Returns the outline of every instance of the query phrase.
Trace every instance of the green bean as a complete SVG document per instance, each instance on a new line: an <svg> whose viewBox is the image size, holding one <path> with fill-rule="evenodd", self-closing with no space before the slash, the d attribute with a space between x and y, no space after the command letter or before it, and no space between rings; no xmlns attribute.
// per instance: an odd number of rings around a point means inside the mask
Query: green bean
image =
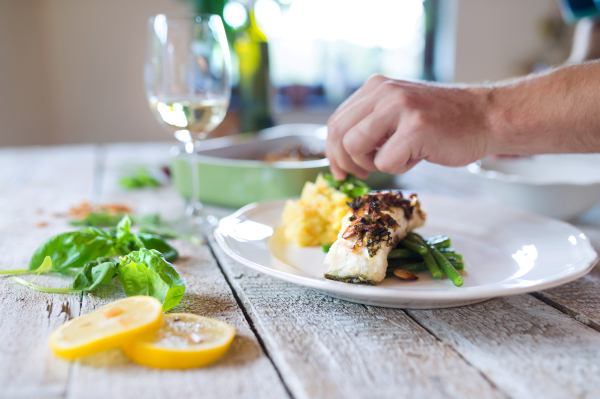
<svg viewBox="0 0 600 399"><path fill-rule="evenodd" d="M425 245L409 240L408 241L406 238L401 241L401 244L407 248L416 252L423 256L427 254L427 248Z"/></svg>
<svg viewBox="0 0 600 399"><path fill-rule="evenodd" d="M455 253L457 249L450 247L447 248L438 248L439 251L445 254L448 253Z"/></svg>
<svg viewBox="0 0 600 399"><path fill-rule="evenodd" d="M463 256L462 254L454 253L448 253L441 251L440 251L442 254L448 258L449 257L455 258L457 260L461 261L463 260ZM439 252L439 249L438 250Z"/></svg>
<svg viewBox="0 0 600 399"><path fill-rule="evenodd" d="M440 235L433 237L429 238L426 240L428 244L435 245L436 247L449 248L451 245L451 241L449 237L444 235Z"/></svg>
<svg viewBox="0 0 600 399"><path fill-rule="evenodd" d="M324 253L328 253L332 245L332 244L330 245L323 245L321 246L322 250Z"/></svg>
<svg viewBox="0 0 600 399"><path fill-rule="evenodd" d="M451 261L450 263L453 265L456 270L465 270L465 264L463 262L459 261Z"/></svg>
<svg viewBox="0 0 600 399"><path fill-rule="evenodd" d="M449 248L451 247L451 241L449 238L448 240L440 242L433 244L432 245L438 249Z"/></svg>
<svg viewBox="0 0 600 399"><path fill-rule="evenodd" d="M435 246L430 244L429 247L430 252L439 266L453 283L455 286L459 287L463 285L464 281L462 277L450 262L445 258L443 254L439 252Z"/></svg>
<svg viewBox="0 0 600 399"><path fill-rule="evenodd" d="M421 256L419 253L409 249L392 249L388 255L388 259L396 259L415 258L420 258Z"/></svg>
<svg viewBox="0 0 600 399"><path fill-rule="evenodd" d="M413 233L409 233L407 237L409 237L409 240L415 241L426 248L426 253L422 254L425 262L432 275L433 278L438 279L442 279L442 272L439 267L434 258L429 249L428 251L427 245L421 236L417 234Z"/></svg>
<svg viewBox="0 0 600 399"><path fill-rule="evenodd" d="M413 263L393 264L389 265L387 270L386 273L386 277L389 277L393 275L393 271L398 269L402 269L413 272L414 271L426 271L428 270L427 266L424 262L421 262L417 263Z"/></svg>

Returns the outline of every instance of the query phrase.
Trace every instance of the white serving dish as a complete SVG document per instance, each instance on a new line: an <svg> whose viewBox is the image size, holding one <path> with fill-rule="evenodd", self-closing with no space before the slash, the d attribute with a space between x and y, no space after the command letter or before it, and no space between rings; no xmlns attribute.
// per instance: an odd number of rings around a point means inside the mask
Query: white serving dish
<svg viewBox="0 0 600 399"><path fill-rule="evenodd" d="M496 204L473 202L454 198L423 195L419 197L427 216L427 225L418 231L426 237L445 233L451 237L454 246L464 257L466 267L463 287L456 287L446 278L436 281L426 272L418 272L418 281L404 282L390 277L377 286L359 285L328 280L322 277L326 267L323 262L325 256L320 247L297 248L282 241L279 227L285 200L279 200L252 204L221 220L214 234L219 246L232 258L253 269L283 280L320 291L328 295L353 302L384 307L423 309L463 306L499 296L520 294L550 288L573 280L589 272L597 261L598 257L589 241L581 231L567 223Z"/></svg>
<svg viewBox="0 0 600 399"><path fill-rule="evenodd" d="M569 220L590 209L600 201L600 154L553 154L519 158L487 158L467 166L471 173L483 178L488 189L494 196L507 205L514 206L536 213L565 220Z"/></svg>

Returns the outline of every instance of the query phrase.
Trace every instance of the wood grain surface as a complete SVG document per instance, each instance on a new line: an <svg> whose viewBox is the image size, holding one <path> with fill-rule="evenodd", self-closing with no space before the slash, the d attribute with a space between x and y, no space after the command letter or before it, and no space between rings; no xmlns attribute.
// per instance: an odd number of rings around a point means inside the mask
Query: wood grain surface
<svg viewBox="0 0 600 399"><path fill-rule="evenodd" d="M226 321L236 328L236 336L228 353L220 360L204 368L181 371L152 369L134 364L125 357L119 349L90 356L75 363L70 377L68 398L192 398L286 398L287 393L273 365L265 355L257 339L247 322L207 245L197 246L184 241L175 241L174 244L180 252L180 259L174 263L186 285L186 292L180 304L169 312L189 312ZM154 166L158 163L168 162L168 153L163 145L145 146L133 156L132 145L123 145L104 149L100 198L102 203L128 203L140 214L160 212L165 218L177 218L183 210L180 200L170 187L146 190L122 191L117 182L121 176L134 172L139 165ZM120 284L112 284L91 295L84 295L82 309L88 312L125 295Z"/></svg>
<svg viewBox="0 0 600 399"><path fill-rule="evenodd" d="M463 308L431 310L409 310L409 314L443 342L451 346L471 364L484 373L487 378L510 398L600 398L600 333L585 326L529 295L500 298Z"/></svg>
<svg viewBox="0 0 600 399"><path fill-rule="evenodd" d="M531 295L501 298L462 308L435 310L397 310L353 304L257 273L230 259L211 241L202 247L175 240L182 257L175 263L188 287L183 300L173 311L191 312L227 321L237 329L237 335L226 357L205 368L183 371L150 369L132 363L117 349L69 363L53 357L46 344L50 332L67 320L125 295L117 282L89 295L59 295L38 293L12 283L9 276L0 276L0 398L198 398L430 398L600 398L600 268L569 284ZM127 192L118 186L118 179L144 165L160 176L160 166L169 164L169 143L0 149L0 269L26 268L31 254L44 239L72 228L63 213L82 201L128 203L139 214L157 212L171 219L183 213L183 202L171 187ZM399 185L411 192L431 192L491 201L478 180L463 170L424 164L399 180ZM600 206L574 223L586 233L596 248L600 248ZM40 285L67 286L70 280L55 274L38 278ZM231 210L210 207L220 216Z"/></svg>
<svg viewBox="0 0 600 399"><path fill-rule="evenodd" d="M94 149L90 145L44 149L29 148L10 152L9 168L1 171L0 221L0 269L27 268L32 252L48 237L70 229L62 218L54 216L53 212L63 212L83 198L90 196L92 184L94 161ZM39 293L13 283L10 276L0 276L0 398L61 398L65 396L70 365L59 360L52 355L47 345L47 339L51 332L66 321L79 314L81 294L76 293L64 295ZM37 284L49 286L66 286L71 282L58 274L38 277ZM5 160L5 149L0 159ZM49 223L43 227L39 223ZM27 280L33 277L24 275Z"/></svg>

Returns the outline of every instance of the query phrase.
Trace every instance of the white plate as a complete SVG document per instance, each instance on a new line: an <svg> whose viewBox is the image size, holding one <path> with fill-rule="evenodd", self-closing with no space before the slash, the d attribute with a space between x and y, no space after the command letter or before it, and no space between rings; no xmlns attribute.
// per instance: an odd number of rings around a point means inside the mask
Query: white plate
<svg viewBox="0 0 600 399"><path fill-rule="evenodd" d="M588 273L597 262L598 256L585 235L571 224L499 205L473 202L461 199L432 196L420 196L422 207L427 213L427 225L417 230L424 236L443 234L451 236L453 247L463 254L466 266L463 287L456 287L446 278L436 281L426 272L418 272L419 280L409 283L390 277L377 286L359 285L328 280L322 277L326 268L323 262L325 255L319 247L299 248L285 244L278 229L285 200L281 200L252 204L221 220L214 234L221 248L235 260L258 271L286 281L315 289L334 297L363 304L388 307L420 309L454 307L480 302L494 297L538 291L569 282Z"/></svg>

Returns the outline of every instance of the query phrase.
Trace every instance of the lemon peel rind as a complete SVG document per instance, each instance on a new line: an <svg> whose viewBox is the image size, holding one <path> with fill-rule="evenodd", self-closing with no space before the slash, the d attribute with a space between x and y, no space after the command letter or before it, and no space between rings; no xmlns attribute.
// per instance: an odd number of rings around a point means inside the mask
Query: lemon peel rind
<svg viewBox="0 0 600 399"><path fill-rule="evenodd" d="M77 318L70 320L57 329L50 335L49 342L52 352L57 356L64 359L71 360L101 352L107 350L118 348L124 345L124 344L137 338L155 332L162 326L163 322L162 304L157 299L151 298L157 301L159 311L156 318L147 324L121 332L121 333L109 336L99 340L91 341L79 346L72 346L56 344L57 336L77 320ZM107 305L113 305L122 300L118 300ZM137 297L137 296L122 299L125 300ZM94 312L104 308L102 307L94 311Z"/></svg>

